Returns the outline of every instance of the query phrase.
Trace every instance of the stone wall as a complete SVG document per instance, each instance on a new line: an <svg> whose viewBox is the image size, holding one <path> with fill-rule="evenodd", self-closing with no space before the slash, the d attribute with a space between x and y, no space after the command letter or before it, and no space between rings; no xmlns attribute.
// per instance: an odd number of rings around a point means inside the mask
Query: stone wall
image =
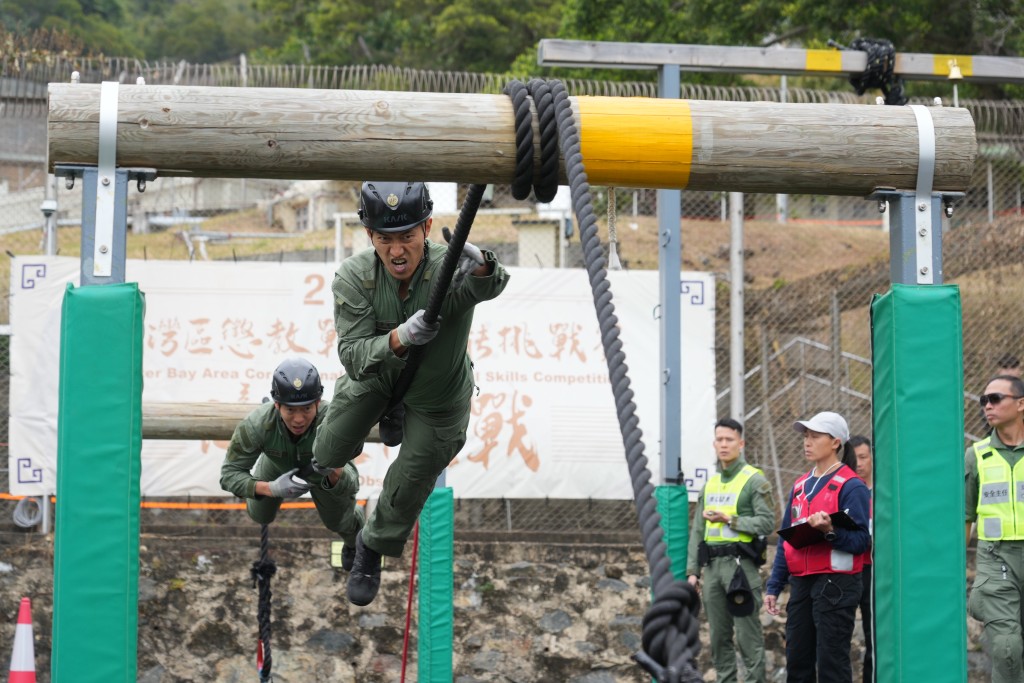
<svg viewBox="0 0 1024 683"><path fill-rule="evenodd" d="M629 657L640 647L641 621L648 603L650 580L640 544L593 545L545 543L460 542L456 543L454 653L455 683L645 683L651 680ZM250 576L251 563L258 558L258 528L245 539L146 536L142 537L139 596L138 677L140 683L211 681L230 683L256 680L257 594ZM344 597L345 573L330 566L330 539L277 539L271 530L271 554L278 567L272 582L272 649L274 682L393 683L400 680L409 575L409 556L385 564L381 594L369 608L352 607ZM0 647L4 661L9 655L20 597L32 597L38 682L49 683L52 617L52 538L27 533L0 535ZM784 680L783 620L762 614L768 646L769 681ZM978 652L976 623L971 630L973 681L984 681L984 656ZM406 680L417 681L416 616L414 611ZM699 662L707 680L714 680L707 654L707 624L701 624L705 646ZM852 648L857 662L862 652L859 627Z"/></svg>

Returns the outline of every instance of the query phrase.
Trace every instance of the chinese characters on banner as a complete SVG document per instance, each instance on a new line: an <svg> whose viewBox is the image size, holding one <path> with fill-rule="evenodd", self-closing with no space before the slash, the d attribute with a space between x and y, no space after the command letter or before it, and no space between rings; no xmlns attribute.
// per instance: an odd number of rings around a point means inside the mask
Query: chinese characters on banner
<svg viewBox="0 0 1024 683"><path fill-rule="evenodd" d="M468 349L474 362L476 384L467 444L449 468L446 481L459 497L632 498L632 492L586 271L514 268L508 289L497 299L477 306ZM304 356L319 368L328 398L341 371L332 316L331 265L310 263L127 261L127 280L137 281L146 298L143 402L257 403L269 395L271 370L286 356ZM12 263L12 367L10 434L11 493L37 495L55 490L57 391L38 393L38 386L57 387L61 304L67 283L78 283L79 260L59 257L17 257ZM683 468L697 491L704 480L715 415L714 358L714 284L710 274L683 272L683 406L682 410ZM645 446L655 482L659 480L659 389L658 272L651 271L608 273ZM146 440L143 446L142 493L147 496L224 495L217 484L226 441L183 442ZM356 462L363 482L361 497L376 494L395 450L369 443Z"/></svg>

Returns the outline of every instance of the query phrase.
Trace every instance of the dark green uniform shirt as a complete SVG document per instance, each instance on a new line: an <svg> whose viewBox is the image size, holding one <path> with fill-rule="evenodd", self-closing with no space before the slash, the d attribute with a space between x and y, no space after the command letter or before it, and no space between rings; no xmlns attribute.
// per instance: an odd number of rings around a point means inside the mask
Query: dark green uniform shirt
<svg viewBox="0 0 1024 683"><path fill-rule="evenodd" d="M303 435L295 439L282 420L273 402L264 403L251 412L234 430L221 471L220 483L222 488L240 498L256 498L255 488L257 480L249 473L261 454L265 454L279 474L308 465L313 457L313 444L317 428L326 415L329 401L321 401L315 421ZM310 474L307 481L318 486L322 481L321 475Z"/></svg>
<svg viewBox="0 0 1024 683"><path fill-rule="evenodd" d="M406 362L405 358L397 356L389 347L389 333L419 309L425 309L434 279L439 273L446 246L428 241L426 257L412 276L405 301L398 294L399 282L389 274L373 249L366 250L344 261L336 272L332 288L335 300L334 317L338 340L338 355L347 373L338 380L343 384L358 382L373 391L388 395ZM450 288L440 309L441 327L439 333L424 349L421 365L404 399L407 404L426 410L443 410L469 399L473 387L472 368L467 349L475 304L497 297L507 285L509 274L490 251L482 251L492 273L478 277L467 275L459 289Z"/></svg>

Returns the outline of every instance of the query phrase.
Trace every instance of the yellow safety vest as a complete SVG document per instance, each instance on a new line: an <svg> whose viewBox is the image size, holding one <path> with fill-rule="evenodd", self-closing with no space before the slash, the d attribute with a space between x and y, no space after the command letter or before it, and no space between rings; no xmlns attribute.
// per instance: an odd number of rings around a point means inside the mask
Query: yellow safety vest
<svg viewBox="0 0 1024 683"><path fill-rule="evenodd" d="M973 443L980 483L977 510L978 535L980 539L992 541L1007 540L1024 540L1024 457L1011 469L1005 458L991 444L991 437Z"/></svg>
<svg viewBox="0 0 1024 683"><path fill-rule="evenodd" d="M750 478L756 474L763 474L761 470L749 465L744 465L740 472L727 483L723 482L721 473L716 473L708 482L705 488L704 499L704 509L717 511L733 517L737 514L737 504L740 493ZM749 542L753 541L753 536L742 532L734 531L729 525L722 523L705 521L704 541L708 543Z"/></svg>

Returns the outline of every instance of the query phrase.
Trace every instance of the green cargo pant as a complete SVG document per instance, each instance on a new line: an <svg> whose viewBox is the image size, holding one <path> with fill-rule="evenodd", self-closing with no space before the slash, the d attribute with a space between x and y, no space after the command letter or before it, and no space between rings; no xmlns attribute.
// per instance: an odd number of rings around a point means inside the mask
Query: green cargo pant
<svg viewBox="0 0 1024 683"><path fill-rule="evenodd" d="M716 683L733 683L737 682L736 646L738 648L747 672L746 683L765 683L766 677L764 635L759 615L762 601L762 580L758 569L750 559L742 558L740 562L754 595L755 612L748 617L735 617L728 612L726 593L737 566L737 558L725 556L712 558L709 565L703 568L701 576L703 605L705 609L710 629L710 641L712 661L716 671Z"/></svg>
<svg viewBox="0 0 1024 683"><path fill-rule="evenodd" d="M1024 621L1021 596L1024 589L1024 541L1007 541L1001 542L979 541L976 557L976 575L968 604L970 615L983 623L986 648L992 662L992 683L1019 683L1024 680Z"/></svg>
<svg viewBox="0 0 1024 683"><path fill-rule="evenodd" d="M465 443L470 414L471 388L463 401L458 401L454 409L431 411L406 404L403 441L396 457L387 470L378 501L363 530L363 543L383 555L400 557L420 513L438 478ZM388 403L388 396L370 390L358 382L344 382L342 377L338 382L326 416L318 428L313 448L315 460L321 465L337 467L352 460L362 452L364 438L376 423Z"/></svg>
<svg viewBox="0 0 1024 683"><path fill-rule="evenodd" d="M346 544L354 544L356 534L363 525L363 512L356 504L356 497L359 487L358 473L353 463L347 463L341 477L332 489L324 489L321 484L322 478L318 476L312 476L310 493L319 516L325 527L339 534ZM260 524L269 524L274 521L283 500L275 497L247 498L247 511L251 519ZM272 459L262 455L254 465L253 476L260 481L272 481L288 470Z"/></svg>

